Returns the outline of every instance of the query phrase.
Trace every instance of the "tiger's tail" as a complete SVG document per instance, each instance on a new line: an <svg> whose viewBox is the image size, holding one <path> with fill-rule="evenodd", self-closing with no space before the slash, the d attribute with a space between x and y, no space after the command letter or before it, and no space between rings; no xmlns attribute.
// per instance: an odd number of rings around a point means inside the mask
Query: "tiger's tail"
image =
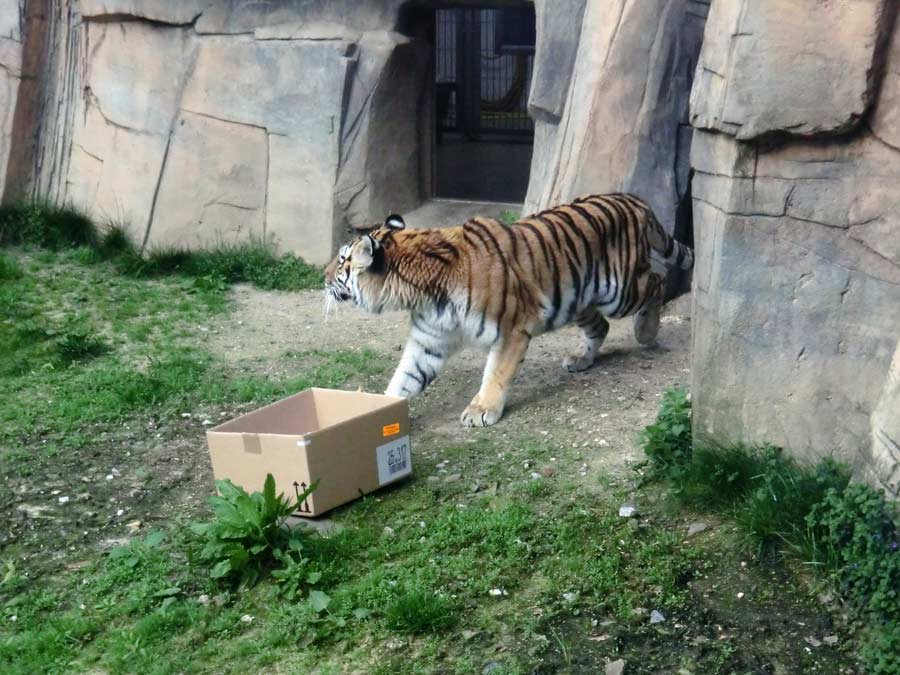
<svg viewBox="0 0 900 675"><path fill-rule="evenodd" d="M667 267L685 270L692 270L694 263L694 253L690 247L677 241L667 233L649 208L647 212L650 220L650 233L649 237L651 248L660 255L664 263Z"/></svg>

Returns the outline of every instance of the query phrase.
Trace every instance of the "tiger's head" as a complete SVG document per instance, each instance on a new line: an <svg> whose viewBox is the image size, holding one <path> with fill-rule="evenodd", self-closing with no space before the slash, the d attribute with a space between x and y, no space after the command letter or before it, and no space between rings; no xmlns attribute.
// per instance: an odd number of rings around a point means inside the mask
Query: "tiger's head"
<svg viewBox="0 0 900 675"><path fill-rule="evenodd" d="M393 214L386 218L385 222L340 248L337 255L326 268L324 273L327 306L352 300L353 304L367 311L375 313L381 312L385 305L384 288L386 279L385 246L388 242L392 231L405 229L405 222L401 216Z"/></svg>

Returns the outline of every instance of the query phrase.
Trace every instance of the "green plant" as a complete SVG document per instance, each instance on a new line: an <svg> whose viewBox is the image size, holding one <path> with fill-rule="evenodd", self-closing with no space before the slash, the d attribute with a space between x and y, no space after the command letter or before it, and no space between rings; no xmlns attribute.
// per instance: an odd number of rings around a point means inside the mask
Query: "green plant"
<svg viewBox="0 0 900 675"><path fill-rule="evenodd" d="M211 497L209 501L215 517L212 521L192 524L191 530L202 538L203 546L199 553L200 559L211 566L210 576L214 579L236 582L244 588L254 585L267 567L281 555L297 547L290 541L303 535L286 527L285 522L295 509L290 499L281 494L276 495L274 477L268 473L262 493L249 494L242 488L226 480L216 482L220 495ZM298 497L299 503L307 498L315 488L315 484Z"/></svg>
<svg viewBox="0 0 900 675"><path fill-rule="evenodd" d="M15 259L0 252L0 280L10 281L20 278L22 274L21 268Z"/></svg>
<svg viewBox="0 0 900 675"><path fill-rule="evenodd" d="M319 287L323 284L322 270L289 253L277 257L272 242L257 238L236 243L221 242L201 250L192 250L181 247L163 247L141 252L129 236L127 224L117 220L100 229L84 214L69 206L55 206L38 201L0 207L0 245L31 245L53 250L79 249L75 260L83 264L94 264L110 260L120 273L140 278L177 274L198 279L204 290L222 290L225 284L244 282L265 289L293 291ZM0 262L0 278L4 278L4 268Z"/></svg>
<svg viewBox="0 0 900 675"><path fill-rule="evenodd" d="M865 665L867 675L896 675L900 670L900 619L887 622L883 622L869 629L863 637L860 659Z"/></svg>
<svg viewBox="0 0 900 675"><path fill-rule="evenodd" d="M246 242L234 243L221 242L215 246L196 251L175 247L153 249L144 256L130 257L119 262L122 271L135 276L158 276L168 274L179 274L201 280L204 284L216 286L233 283L250 283L260 288L276 290L300 290L322 286L323 280L322 271L305 263L289 253L276 258L273 246L267 241L260 239L252 239Z"/></svg>
<svg viewBox="0 0 900 675"><path fill-rule="evenodd" d="M655 422L644 429L640 437L644 451L650 460L655 473L660 474L670 474L677 473L691 461L691 403L684 388L669 389L663 394L660 409Z"/></svg>
<svg viewBox="0 0 900 675"><path fill-rule="evenodd" d="M137 248L129 236L127 226L123 223L109 223L101 236L98 244L97 249L103 258L124 257L138 257L138 253Z"/></svg>
<svg viewBox="0 0 900 675"><path fill-rule="evenodd" d="M885 499L882 494L863 484L852 484L844 489L830 488L805 519L810 539L816 542L816 560L832 570L845 595L864 612L872 614L877 621L900 622L900 534L896 522L896 511Z"/></svg>
<svg viewBox="0 0 900 675"><path fill-rule="evenodd" d="M399 631L411 633L421 633L432 632L447 628L453 624L455 620L452 602L444 597L420 588L414 588L402 592L391 600L385 608L385 618L389 627Z"/></svg>
<svg viewBox="0 0 900 675"><path fill-rule="evenodd" d="M515 211L511 210L503 210L499 215L499 219L502 223L507 224L512 224L520 220L521 215Z"/></svg>
<svg viewBox="0 0 900 675"><path fill-rule="evenodd" d="M760 451L744 450L748 456L755 457L760 466L759 473L751 478L752 489L735 505L735 519L755 548L758 555L774 552L781 545L794 549L802 543L805 533L804 523L807 516L825 497L829 491L842 491L850 480L847 469L831 461L826 461L810 467L797 465L778 448L768 447Z"/></svg>
<svg viewBox="0 0 900 675"><path fill-rule="evenodd" d="M0 244L5 245L29 244L55 250L75 246L96 246L98 242L97 232L93 224L87 216L71 206L59 206L37 202L27 202L0 207Z"/></svg>
<svg viewBox="0 0 900 675"><path fill-rule="evenodd" d="M279 566L272 570L271 575L279 594L290 600L294 600L302 595L302 590L319 582L322 577L322 572L313 569L310 559L304 555L304 543L300 537L293 537L288 540L286 548L273 548L273 556Z"/></svg>
<svg viewBox="0 0 900 675"><path fill-rule="evenodd" d="M673 494L681 503L698 508L708 508L719 511L727 510L746 496L753 488L764 471L764 464L760 451L741 445L720 447L700 446L689 451L685 463L669 465L667 471Z"/></svg>
<svg viewBox="0 0 900 675"><path fill-rule="evenodd" d="M93 333L92 329L85 325L72 324L63 329L54 339L55 349L63 361L68 363L90 359L110 352L110 346L101 338Z"/></svg>

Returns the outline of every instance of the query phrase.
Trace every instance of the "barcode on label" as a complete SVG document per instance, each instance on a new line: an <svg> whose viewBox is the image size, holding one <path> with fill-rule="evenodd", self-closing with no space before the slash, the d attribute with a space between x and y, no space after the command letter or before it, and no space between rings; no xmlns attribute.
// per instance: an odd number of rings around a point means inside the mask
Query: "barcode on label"
<svg viewBox="0 0 900 675"><path fill-rule="evenodd" d="M411 464L409 436L405 436L377 447L376 454L379 482L382 485L410 474L412 469Z"/></svg>
<svg viewBox="0 0 900 675"><path fill-rule="evenodd" d="M406 469L408 465L406 456L401 456L394 458L389 458L388 462L389 468L389 473L394 474Z"/></svg>

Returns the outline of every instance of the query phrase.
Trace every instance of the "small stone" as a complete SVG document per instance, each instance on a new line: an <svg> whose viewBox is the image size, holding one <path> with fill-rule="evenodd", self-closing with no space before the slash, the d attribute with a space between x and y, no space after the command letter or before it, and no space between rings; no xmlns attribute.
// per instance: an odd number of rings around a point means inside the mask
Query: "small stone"
<svg viewBox="0 0 900 675"><path fill-rule="evenodd" d="M619 507L619 516L622 517L629 518L634 516L639 512L636 506L632 504L625 504Z"/></svg>
<svg viewBox="0 0 900 675"><path fill-rule="evenodd" d="M452 483L458 481L462 478L462 475L458 473L454 474L450 474L445 477L444 480L445 483Z"/></svg>
<svg viewBox="0 0 900 675"><path fill-rule="evenodd" d="M209 605L211 600L209 595L205 594L202 594L197 598L197 602L202 605L204 606L208 606Z"/></svg>
<svg viewBox="0 0 900 675"><path fill-rule="evenodd" d="M221 607L225 605L227 601L227 596L223 594L218 594L212 598L212 602L218 607Z"/></svg>
<svg viewBox="0 0 900 675"><path fill-rule="evenodd" d="M827 636L823 638L822 642L829 646L835 646L838 642L838 636L834 635L830 635L832 636Z"/></svg>
<svg viewBox="0 0 900 675"><path fill-rule="evenodd" d="M126 524L127 528L133 533L136 533L140 528L142 524L141 520L136 520L130 522Z"/></svg>
<svg viewBox="0 0 900 675"><path fill-rule="evenodd" d="M541 474L546 478L552 477L554 474L554 470L550 467L545 467L541 469Z"/></svg>
<svg viewBox="0 0 900 675"><path fill-rule="evenodd" d="M61 504L65 504L69 502L71 497L67 496L60 496L58 499L58 503Z"/></svg>
<svg viewBox="0 0 900 675"><path fill-rule="evenodd" d="M502 668L501 664L496 661L490 661L483 667L481 671L482 675L487 675L498 670Z"/></svg>
<svg viewBox="0 0 900 675"><path fill-rule="evenodd" d="M118 509L115 516L120 517L126 512L122 509Z"/></svg>
<svg viewBox="0 0 900 675"><path fill-rule="evenodd" d="M618 660L607 663L604 670L605 675L623 675L627 662L623 659L618 659Z"/></svg>
<svg viewBox="0 0 900 675"><path fill-rule="evenodd" d="M736 595L737 599L741 599L743 598L745 594L742 592L738 592Z"/></svg>
<svg viewBox="0 0 900 675"><path fill-rule="evenodd" d="M813 636L809 636L804 639L804 641L813 647L819 648L823 643Z"/></svg>
<svg viewBox="0 0 900 675"><path fill-rule="evenodd" d="M504 589L500 588L494 588L489 590L489 595L493 597L507 596L508 592Z"/></svg>
<svg viewBox="0 0 900 675"><path fill-rule="evenodd" d="M385 526L383 530L384 537L385 536L391 538L395 536L395 530L389 526Z"/></svg>
<svg viewBox="0 0 900 675"><path fill-rule="evenodd" d="M688 530L688 536L692 536L708 529L709 525L705 522L696 522L689 525Z"/></svg>
<svg viewBox="0 0 900 675"><path fill-rule="evenodd" d="M470 640L479 634L479 631L471 630L462 630L461 634L464 641L468 641Z"/></svg>
<svg viewBox="0 0 900 675"><path fill-rule="evenodd" d="M105 476L105 480L110 481L111 481L114 479L114 475L112 474L108 474Z"/></svg>
<svg viewBox="0 0 900 675"><path fill-rule="evenodd" d="M240 621L243 623L248 624L252 623L254 621L254 617L249 614L245 614L240 617Z"/></svg>
<svg viewBox="0 0 900 675"><path fill-rule="evenodd" d="M539 480L543 477L542 476L541 474L536 472L532 472L529 477L533 480Z"/></svg>
<svg viewBox="0 0 900 675"><path fill-rule="evenodd" d="M563 594L564 600L569 603L574 603L578 598L578 594L574 592L567 592Z"/></svg>
<svg viewBox="0 0 900 675"><path fill-rule="evenodd" d="M817 598L821 604L830 604L833 600L833 594L830 592L824 592L826 593L821 593L817 595Z"/></svg>
<svg viewBox="0 0 900 675"><path fill-rule="evenodd" d="M342 524L331 519L325 518L312 519L295 516L290 516L286 522L288 528L304 528L316 531L321 536L326 537L338 534L345 529Z"/></svg>
<svg viewBox="0 0 900 675"><path fill-rule="evenodd" d="M652 610L650 617L650 624L656 624L661 623L666 621L666 617L660 612L656 610Z"/></svg>

